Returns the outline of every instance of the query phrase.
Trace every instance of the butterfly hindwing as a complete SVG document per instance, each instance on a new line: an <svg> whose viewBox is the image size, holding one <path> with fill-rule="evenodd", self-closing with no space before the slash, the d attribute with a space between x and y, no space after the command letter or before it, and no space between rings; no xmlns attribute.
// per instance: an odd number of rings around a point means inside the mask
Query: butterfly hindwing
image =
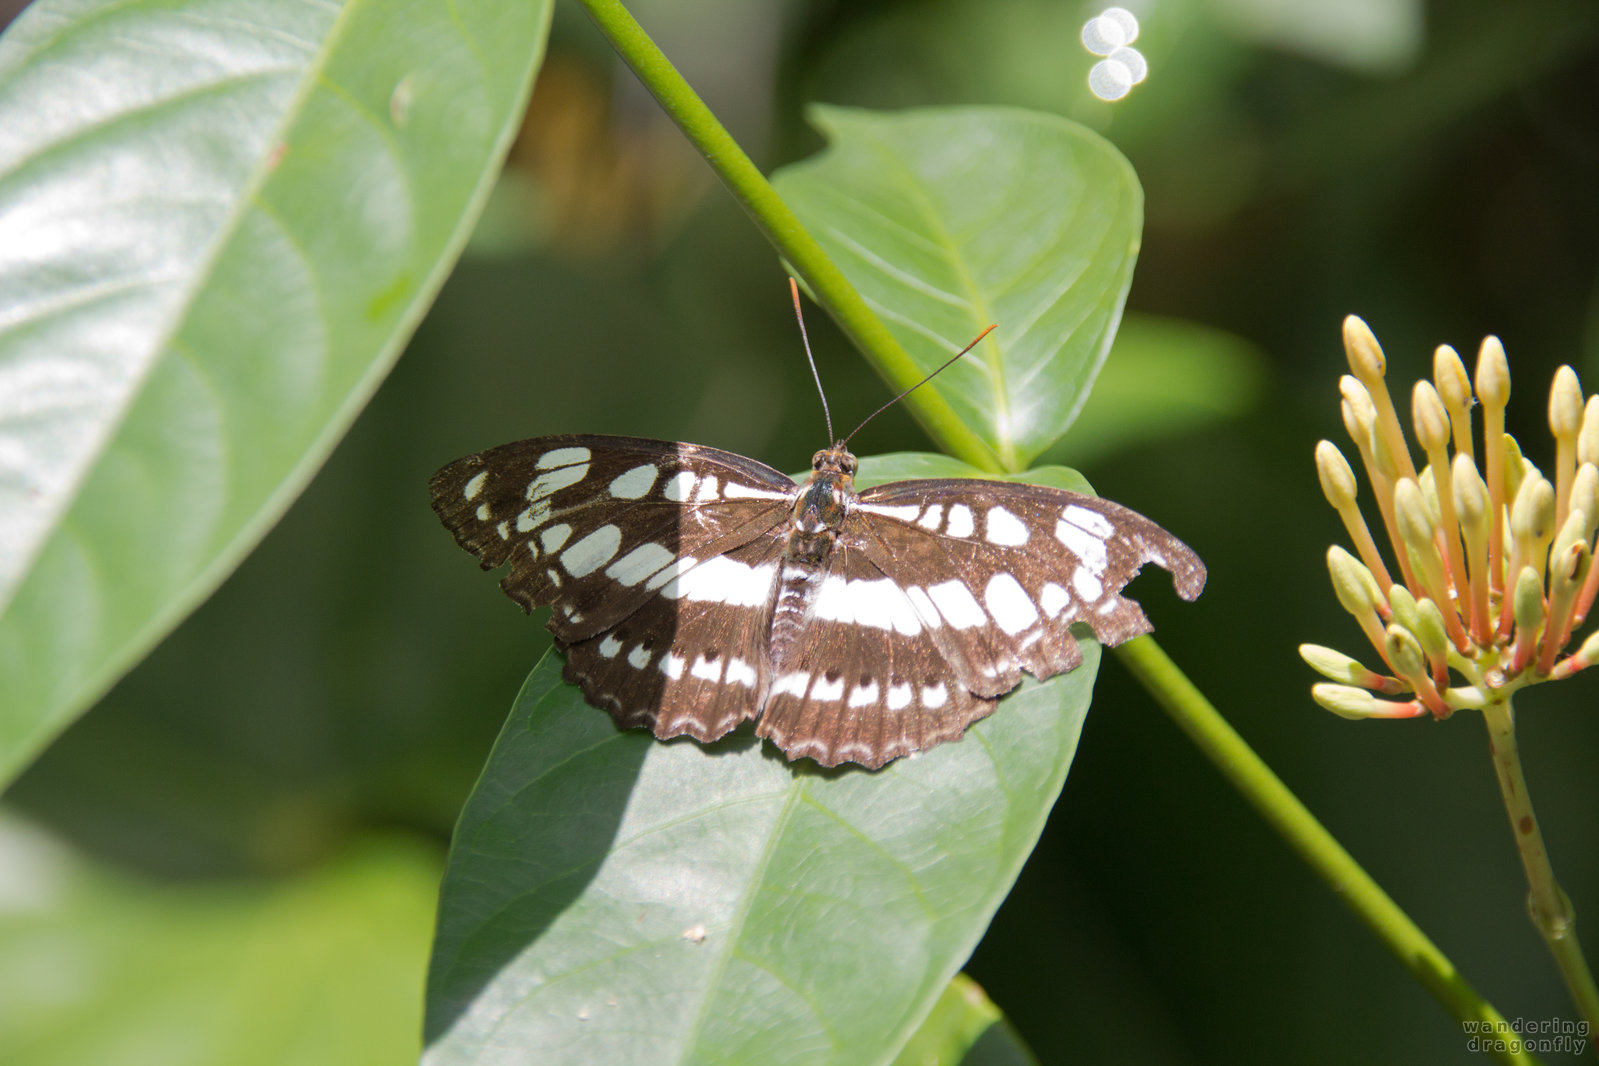
<svg viewBox="0 0 1599 1066"><path fill-rule="evenodd" d="M691 568L606 632L566 646L565 679L581 686L589 702L609 710L621 728L645 727L662 739L687 734L702 742L716 739L756 713L768 683L767 640L776 570L781 563L783 543L778 539L764 536Z"/></svg>
<svg viewBox="0 0 1599 1066"><path fill-rule="evenodd" d="M971 723L994 710L994 699L980 697L952 675L947 653L896 577L875 566L868 554L845 537L836 545L827 570L818 577L800 641L795 642L781 661L772 663L772 686L757 726L757 735L769 738L791 758L807 757L826 767L852 761L874 769L901 756L959 737Z"/></svg>

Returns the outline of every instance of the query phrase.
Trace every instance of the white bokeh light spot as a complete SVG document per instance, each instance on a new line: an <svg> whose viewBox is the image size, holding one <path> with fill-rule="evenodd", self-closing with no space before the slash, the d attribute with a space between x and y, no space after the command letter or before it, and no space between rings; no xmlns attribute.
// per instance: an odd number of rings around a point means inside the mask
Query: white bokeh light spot
<svg viewBox="0 0 1599 1066"><path fill-rule="evenodd" d="M1084 24L1081 35L1083 45L1090 53L1106 57L1092 66L1088 76L1090 92L1102 100L1111 101L1125 97L1133 86L1145 80L1148 73L1148 63L1140 52L1130 46L1140 33L1137 18L1125 8L1111 6Z"/></svg>
<svg viewBox="0 0 1599 1066"><path fill-rule="evenodd" d="M1134 82L1130 72L1121 62L1107 59L1096 63L1091 69L1088 76L1088 83L1091 91L1100 99L1110 101L1121 99L1129 92Z"/></svg>
<svg viewBox="0 0 1599 1066"><path fill-rule="evenodd" d="M1108 56L1116 50L1132 43L1138 37L1139 27L1136 17L1124 8L1112 7L1091 19L1084 25L1081 36L1085 48L1095 55Z"/></svg>
<svg viewBox="0 0 1599 1066"><path fill-rule="evenodd" d="M1147 78L1148 68L1147 62L1139 50L1129 47L1124 47L1118 49L1107 57L1106 62L1118 63L1126 68L1133 84L1139 84Z"/></svg>

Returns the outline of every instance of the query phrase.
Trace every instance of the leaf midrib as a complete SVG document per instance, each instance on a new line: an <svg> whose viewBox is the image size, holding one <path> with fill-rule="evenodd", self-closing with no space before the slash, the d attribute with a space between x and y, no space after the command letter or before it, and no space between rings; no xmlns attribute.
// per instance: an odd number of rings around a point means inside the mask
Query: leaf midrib
<svg viewBox="0 0 1599 1066"><path fill-rule="evenodd" d="M993 317L976 281L967 270L957 245L916 174L879 140L872 143L876 155L903 177L905 188L909 190L907 201L914 213L921 217L930 241L945 256L979 324ZM986 356L980 360L987 375L994 408L992 422L997 457L1006 471L1015 471L1019 465L1014 440L1010 430L1010 407L997 343L990 339L982 342L981 347Z"/></svg>

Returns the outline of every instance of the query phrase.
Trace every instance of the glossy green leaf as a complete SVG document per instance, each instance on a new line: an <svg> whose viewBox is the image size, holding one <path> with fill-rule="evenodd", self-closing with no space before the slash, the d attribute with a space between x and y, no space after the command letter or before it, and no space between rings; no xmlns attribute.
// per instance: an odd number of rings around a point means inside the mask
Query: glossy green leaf
<svg viewBox="0 0 1599 1066"><path fill-rule="evenodd" d="M550 3L231 0L133 0L115 5L47 0L28 8L0 41L0 784L136 661L235 566L307 482L386 372L456 256L514 132L544 43Z"/></svg>
<svg viewBox="0 0 1599 1066"><path fill-rule="evenodd" d="M622 732L560 679L560 658L551 652L529 676L457 828L444 884L429 983L425 1063L524 1063L527 1048L538 1048L540 1063L879 1063L889 1061L929 1011L983 933L1031 850L1064 780L1089 703L1100 649L1085 638L1083 667L1043 683L1028 681L962 739L871 773L856 767L823 772L807 761L791 764L744 729L708 748L686 739L662 744L641 731ZM863 463L868 481L958 472L960 465L938 456L897 456ZM1059 484L1069 471L1034 472L1034 478Z"/></svg>
<svg viewBox="0 0 1599 1066"><path fill-rule="evenodd" d="M1085 128L1052 115L996 108L927 109L888 114L818 107L812 117L830 140L826 152L774 175L777 189L924 372L931 371L993 322L999 327L969 355L930 383L967 428L989 443L1007 469L1020 469L1061 437L1076 416L1109 349L1132 277L1142 226L1142 193L1130 165L1111 145Z"/></svg>
<svg viewBox="0 0 1599 1066"><path fill-rule="evenodd" d="M939 998L934 1008L895 1059L892 1066L1036 1066L1036 1060L980 986L963 972L955 976Z"/></svg>
<svg viewBox="0 0 1599 1066"><path fill-rule="evenodd" d="M374 840L311 872L275 882L152 884L95 867L21 822L0 819L0 1043L6 1062L45 1066L149 1063L164 1066L279 1066L385 1066L414 1060L425 957L438 869L436 850L400 840Z"/></svg>

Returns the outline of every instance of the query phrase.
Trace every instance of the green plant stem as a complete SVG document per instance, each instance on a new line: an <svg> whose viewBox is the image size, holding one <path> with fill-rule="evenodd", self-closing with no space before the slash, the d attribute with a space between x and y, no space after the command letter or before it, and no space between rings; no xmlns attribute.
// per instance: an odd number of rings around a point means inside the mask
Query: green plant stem
<svg viewBox="0 0 1599 1066"><path fill-rule="evenodd" d="M580 0L591 19L717 174L764 235L790 263L819 302L897 391L919 382L926 370L918 367L772 187L769 182L628 11L618 0ZM916 418L943 450L983 470L998 472L1004 469L995 451L964 423L934 389L919 390L906 400Z"/></svg>
<svg viewBox="0 0 1599 1066"><path fill-rule="evenodd" d="M1513 708L1509 697L1490 701L1481 709L1489 732L1492 760L1528 883L1530 916L1553 956L1576 1006L1591 1031L1599 1031L1599 991L1577 940L1574 911L1567 895L1555 879L1523 775L1515 732Z"/></svg>
<svg viewBox="0 0 1599 1066"><path fill-rule="evenodd" d="M1478 993L1445 956L1290 791L1150 637L1139 637L1114 649L1120 661L1243 796L1393 953L1397 960L1461 1022L1481 1023L1484 1032L1506 1034L1505 1019ZM1530 1053L1493 1052L1497 1060L1508 1063L1535 1063Z"/></svg>

